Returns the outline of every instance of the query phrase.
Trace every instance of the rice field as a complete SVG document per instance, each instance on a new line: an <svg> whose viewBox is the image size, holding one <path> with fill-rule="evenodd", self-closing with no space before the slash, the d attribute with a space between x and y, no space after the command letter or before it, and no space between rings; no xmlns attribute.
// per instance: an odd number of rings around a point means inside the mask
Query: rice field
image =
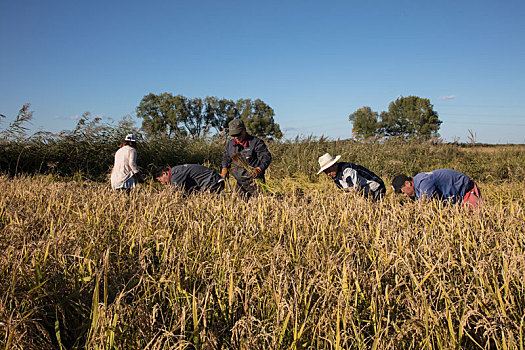
<svg viewBox="0 0 525 350"><path fill-rule="evenodd" d="M389 193L382 202L372 203L363 198L335 191L335 186L323 177L318 184L291 177L280 181L270 178L268 183L277 192L246 203L227 191L219 195L199 194L185 198L175 190L145 185L128 195L111 191L107 184L84 181L57 181L53 176L11 177L0 177L0 345L7 349L311 349L479 349L523 349L525 321L525 186L521 183L480 183L486 205L474 214L455 206L444 206L437 202L405 202Z"/></svg>

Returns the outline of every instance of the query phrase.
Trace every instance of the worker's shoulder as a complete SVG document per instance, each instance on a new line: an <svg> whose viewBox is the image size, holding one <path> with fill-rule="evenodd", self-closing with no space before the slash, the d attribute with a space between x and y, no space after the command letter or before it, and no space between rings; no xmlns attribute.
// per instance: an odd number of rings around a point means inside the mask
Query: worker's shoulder
<svg viewBox="0 0 525 350"><path fill-rule="evenodd" d="M422 172L417 174L413 177L413 181L416 183L423 181L427 181L432 180L435 178L436 171L435 170L433 171Z"/></svg>
<svg viewBox="0 0 525 350"><path fill-rule="evenodd" d="M252 147L261 146L262 146L266 147L266 144L264 140L256 136L250 135L249 134L248 143L248 144L252 146Z"/></svg>

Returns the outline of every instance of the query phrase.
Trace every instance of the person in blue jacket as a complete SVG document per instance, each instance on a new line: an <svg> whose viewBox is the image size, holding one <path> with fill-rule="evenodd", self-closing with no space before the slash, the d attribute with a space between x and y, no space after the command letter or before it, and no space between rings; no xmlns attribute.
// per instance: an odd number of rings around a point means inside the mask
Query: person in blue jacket
<svg viewBox="0 0 525 350"><path fill-rule="evenodd" d="M428 172L419 173L412 178L404 174L397 175L392 181L392 187L397 195L402 193L407 197L415 199L436 199L446 201L452 204L467 204L474 208L478 207L481 203L481 194L479 189L475 182L466 175L458 171L450 169L439 169Z"/></svg>

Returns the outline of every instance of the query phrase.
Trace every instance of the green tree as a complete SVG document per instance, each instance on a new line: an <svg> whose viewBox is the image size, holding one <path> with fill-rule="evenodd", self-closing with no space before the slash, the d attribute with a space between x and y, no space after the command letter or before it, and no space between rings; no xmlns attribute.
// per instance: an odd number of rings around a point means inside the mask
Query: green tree
<svg viewBox="0 0 525 350"><path fill-rule="evenodd" d="M275 113L273 109L261 100L257 99L253 101L250 99L240 99L235 103L240 117L243 121L249 134L250 133L257 136L281 139L283 135L280 129L279 124L275 123L274 118Z"/></svg>
<svg viewBox="0 0 525 350"><path fill-rule="evenodd" d="M244 122L249 133L259 136L280 139L282 135L279 125L274 122L274 110L261 100L240 99L236 102L225 99L219 99L215 97L197 98L189 99L181 95L174 96L168 92L157 95L151 93L143 97L137 109L137 116L143 119L142 126L147 136L153 137L162 135L169 137L190 135L193 139L206 136L212 127L219 133L223 132L227 127L229 122L234 119L241 118Z"/></svg>
<svg viewBox="0 0 525 350"><path fill-rule="evenodd" d="M162 135L169 138L186 134L185 130L179 126L181 121L179 118L180 110L184 108L181 104L184 101L178 96L174 96L170 93L164 93L157 95L151 93L145 96L144 96L136 110L138 117L143 119L142 126L147 136L153 137Z"/></svg>
<svg viewBox="0 0 525 350"><path fill-rule="evenodd" d="M214 110L209 108L209 101L198 98L189 99L181 95L174 96L169 93L164 93L157 95L151 93L143 97L137 109L137 116L143 119L142 126L148 136L159 136L163 135L169 138L176 136L184 136L189 135L193 138L198 138L204 136L215 123L215 114Z"/></svg>
<svg viewBox="0 0 525 350"><path fill-rule="evenodd" d="M377 112L372 111L370 107L365 106L360 108L356 111L349 115L349 120L353 123L352 132L354 136L358 138L366 138L370 137L375 136L379 133L380 127L379 116Z"/></svg>
<svg viewBox="0 0 525 350"><path fill-rule="evenodd" d="M211 109L209 107L206 100L203 101L201 98L197 98L189 99L179 95L180 96L176 96L178 104L177 113L179 119L183 124L186 130L191 137L195 139L206 135L211 127L215 122L215 112Z"/></svg>
<svg viewBox="0 0 525 350"><path fill-rule="evenodd" d="M381 112L381 133L391 136L402 135L409 136L409 135L427 139L432 136L436 135L442 122L438 117L437 113L434 109L429 99L422 98L415 96L401 97L390 103L388 112Z"/></svg>
<svg viewBox="0 0 525 350"><path fill-rule="evenodd" d="M228 128L228 123L234 119L239 118L239 112L235 103L233 100L223 99L219 99L216 97L206 97L205 102L206 113L214 116L212 126L219 134Z"/></svg>

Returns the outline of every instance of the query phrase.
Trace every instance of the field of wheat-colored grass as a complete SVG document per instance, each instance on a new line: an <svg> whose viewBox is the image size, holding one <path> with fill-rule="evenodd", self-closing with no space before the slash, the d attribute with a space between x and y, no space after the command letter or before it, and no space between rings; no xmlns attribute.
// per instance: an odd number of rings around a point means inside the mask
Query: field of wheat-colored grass
<svg viewBox="0 0 525 350"><path fill-rule="evenodd" d="M523 349L525 321L525 186L520 183L481 183L486 206L473 215L457 206L443 206L436 202L403 202L389 193L381 203L373 203L349 193L340 193L325 179L314 185L294 179L268 181L279 195L266 195L246 203L226 192L219 195L201 194L184 198L180 192L143 186L129 195L110 191L106 184L74 181L57 181L51 176L21 177L14 178L0 177L0 344L5 348L37 349L54 348L144 349L301 348L335 349L468 348Z"/></svg>

